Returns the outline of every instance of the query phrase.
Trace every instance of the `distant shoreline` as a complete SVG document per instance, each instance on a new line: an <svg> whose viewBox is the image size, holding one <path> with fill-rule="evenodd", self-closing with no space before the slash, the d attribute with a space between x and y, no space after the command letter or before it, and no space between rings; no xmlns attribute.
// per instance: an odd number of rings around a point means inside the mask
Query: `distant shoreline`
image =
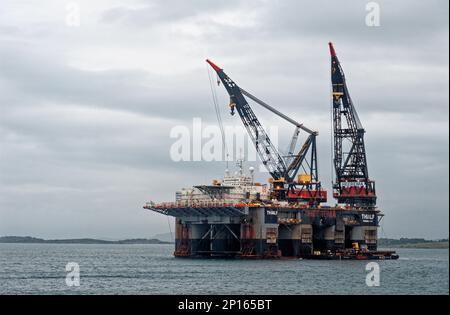
<svg viewBox="0 0 450 315"><path fill-rule="evenodd" d="M27 236L5 236L0 238L0 243L43 244L99 244L112 245L151 244L173 244L173 242L163 241L156 238L148 239L129 239L113 241L88 238L70 239L49 239L49 240ZM380 238L378 242L378 247L383 248L405 248L428 249L449 249L449 239L435 240L428 240L417 238L402 238L398 239Z"/></svg>
<svg viewBox="0 0 450 315"><path fill-rule="evenodd" d="M378 242L378 247L397 248L404 248L427 249L449 249L449 239L433 240L427 240L420 238L404 238L396 239L384 238L380 238Z"/></svg>
<svg viewBox="0 0 450 315"><path fill-rule="evenodd" d="M49 240L38 238L26 236L25 237L19 236L5 236L0 238L0 243L11 243L34 244L95 244L118 245L141 244L173 244L173 242L168 242L157 239L129 239L114 241L87 238L75 239L53 239Z"/></svg>

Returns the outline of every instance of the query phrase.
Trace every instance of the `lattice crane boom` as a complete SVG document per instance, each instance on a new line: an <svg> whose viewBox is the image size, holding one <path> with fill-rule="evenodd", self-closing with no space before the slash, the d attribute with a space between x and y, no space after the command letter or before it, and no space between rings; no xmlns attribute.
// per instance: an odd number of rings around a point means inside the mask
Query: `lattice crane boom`
<svg viewBox="0 0 450 315"><path fill-rule="evenodd" d="M333 159L336 176L336 180L334 184L334 195L340 203L359 206L374 207L376 203L375 183L369 179L367 160L364 138L365 131L359 118L349 93L344 72L337 56L336 52L332 43L329 43L331 58L331 75L333 99L333 123L334 145L334 154Z"/></svg>
<svg viewBox="0 0 450 315"><path fill-rule="evenodd" d="M262 162L266 167L273 178L277 180L284 178L287 168L285 162L278 152L245 98L239 86L230 78L225 73L222 69L209 60L207 61L217 73L217 74L225 87L230 97L230 106L233 113L235 108L236 109L248 133L254 144Z"/></svg>
<svg viewBox="0 0 450 315"><path fill-rule="evenodd" d="M238 86L222 69L209 60L206 60L216 72L220 80L225 87L230 97L230 105L232 112L237 111L246 129L254 144L262 162L267 168L273 179L274 190L278 193L277 199L289 199L289 194L292 192L293 199L300 198L309 199L311 202L316 204L326 200L326 193L321 189L321 185L318 179L318 175L316 143L317 132L310 129L274 108ZM276 149L247 101L245 97L247 97L259 105L265 108L295 126L296 128L289 150L289 155L284 159ZM309 134L304 144L299 150L297 154L292 154L297 142L298 134L300 129ZM301 168L307 176L304 182L297 181L296 176ZM300 190L295 191L296 186L301 186ZM309 153L311 158L307 159Z"/></svg>

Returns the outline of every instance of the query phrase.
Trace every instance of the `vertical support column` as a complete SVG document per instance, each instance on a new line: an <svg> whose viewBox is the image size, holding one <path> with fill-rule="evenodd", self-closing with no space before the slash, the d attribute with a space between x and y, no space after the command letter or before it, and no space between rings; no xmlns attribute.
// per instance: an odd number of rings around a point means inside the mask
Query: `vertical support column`
<svg viewBox="0 0 450 315"><path fill-rule="evenodd" d="M300 211L289 211L287 212L280 212L278 215L278 220L279 224L278 231L278 247L283 257L300 257L301 235L301 227L300 223L302 219Z"/></svg>
<svg viewBox="0 0 450 315"><path fill-rule="evenodd" d="M278 242L279 248L282 254L282 256L287 257L294 256L293 251L294 253L294 250L293 245L291 241L292 237L292 225L280 224L278 228Z"/></svg>
<svg viewBox="0 0 450 315"><path fill-rule="evenodd" d="M326 227L324 230L324 236L325 246L327 250L334 250L335 246L335 230L336 226L334 225L332 226Z"/></svg>
<svg viewBox="0 0 450 315"><path fill-rule="evenodd" d="M360 248L362 247L360 246L365 244L365 231L366 227L364 226L353 226L351 231L350 234L350 239L352 243L358 243L358 244Z"/></svg>
<svg viewBox="0 0 450 315"><path fill-rule="evenodd" d="M241 256L246 257L261 257L264 249L262 243L262 239L264 220L264 208L249 208L247 218L246 216L245 221L241 226Z"/></svg>
<svg viewBox="0 0 450 315"><path fill-rule="evenodd" d="M254 224L252 223L250 218L245 218L243 223L242 221L241 226L241 231L240 252L242 257L251 257L256 255L256 250L255 248L256 244L256 240L255 238L256 236L254 228Z"/></svg>
<svg viewBox="0 0 450 315"><path fill-rule="evenodd" d="M300 255L303 256L308 256L312 254L313 252L313 228L311 224L301 224L301 236Z"/></svg>
<svg viewBox="0 0 450 315"><path fill-rule="evenodd" d="M378 231L378 227L376 226L366 226L365 233L365 242L369 250L377 250Z"/></svg>
<svg viewBox="0 0 450 315"><path fill-rule="evenodd" d="M279 257L278 244L278 210L262 208L250 208L248 215L241 227L241 256L246 257Z"/></svg>
<svg viewBox="0 0 450 315"><path fill-rule="evenodd" d="M335 248L338 249L344 249L345 247L345 226L341 219L336 219L336 222L334 240Z"/></svg>
<svg viewBox="0 0 450 315"><path fill-rule="evenodd" d="M191 255L191 243L190 230L189 225L181 220L182 219L177 218L176 220L175 233L176 234L175 241L175 249L174 256L179 257L187 257Z"/></svg>

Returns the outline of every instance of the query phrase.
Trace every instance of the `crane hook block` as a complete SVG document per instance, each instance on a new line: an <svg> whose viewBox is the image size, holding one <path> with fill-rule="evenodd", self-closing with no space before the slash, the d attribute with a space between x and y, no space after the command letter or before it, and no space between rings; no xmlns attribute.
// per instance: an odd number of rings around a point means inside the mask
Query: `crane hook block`
<svg viewBox="0 0 450 315"><path fill-rule="evenodd" d="M229 105L229 106L231 110L231 115L234 116L235 112L236 103L235 105L235 103L231 101Z"/></svg>

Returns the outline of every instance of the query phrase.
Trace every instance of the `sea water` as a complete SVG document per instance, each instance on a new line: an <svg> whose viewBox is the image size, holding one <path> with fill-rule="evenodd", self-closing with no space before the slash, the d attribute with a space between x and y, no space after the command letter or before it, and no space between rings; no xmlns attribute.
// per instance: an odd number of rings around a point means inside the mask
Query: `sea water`
<svg viewBox="0 0 450 315"><path fill-rule="evenodd" d="M0 244L0 294L183 294L196 294L200 295L221 294L359 294L449 294L449 249L396 249L401 259L390 261L378 261L380 273L380 286L367 286L366 279L370 271L366 270L367 261L327 261L292 259L288 260L264 260L186 259L173 257L173 245L103 245L51 244ZM69 281L77 270L69 267L74 265L79 267L79 283Z"/></svg>

